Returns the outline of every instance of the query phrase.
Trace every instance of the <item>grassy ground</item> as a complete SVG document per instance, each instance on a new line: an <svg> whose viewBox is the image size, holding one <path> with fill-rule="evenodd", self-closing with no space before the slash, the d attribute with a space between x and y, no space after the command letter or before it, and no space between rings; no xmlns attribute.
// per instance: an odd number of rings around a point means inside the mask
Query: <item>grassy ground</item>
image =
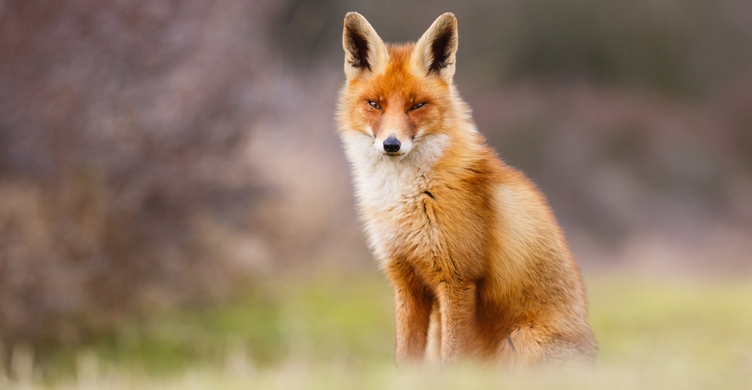
<svg viewBox="0 0 752 390"><path fill-rule="evenodd" d="M0 371L0 389L44 388L79 389L185 389L310 388L314 389L389 388L596 388L632 389L637 388L747 388L752 381L752 283L751 279L703 281L693 280L662 281L633 276L588 275L591 323L600 345L599 361L593 369L510 371L488 366L464 365L442 369L421 368L397 370L392 363L393 334L391 290L380 277L329 277L271 283L226 306L194 312L161 313L150 320L127 326L121 332L82 350L35 352L18 346L11 361L13 381Z"/></svg>

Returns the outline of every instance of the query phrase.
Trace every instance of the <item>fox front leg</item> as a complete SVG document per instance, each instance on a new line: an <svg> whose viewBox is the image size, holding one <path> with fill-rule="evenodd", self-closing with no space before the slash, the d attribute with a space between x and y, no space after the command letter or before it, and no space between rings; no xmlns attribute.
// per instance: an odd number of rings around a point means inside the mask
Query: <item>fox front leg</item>
<svg viewBox="0 0 752 390"><path fill-rule="evenodd" d="M432 305L432 296L424 286L413 278L393 278L395 301L396 338L395 347L395 359L398 366L403 366L407 363L421 361L425 354L430 313Z"/></svg>
<svg viewBox="0 0 752 390"><path fill-rule="evenodd" d="M472 349L471 344L474 338L476 303L476 287L474 283L452 284L445 282L440 285L438 296L441 324L441 361L445 363L455 361L470 353Z"/></svg>

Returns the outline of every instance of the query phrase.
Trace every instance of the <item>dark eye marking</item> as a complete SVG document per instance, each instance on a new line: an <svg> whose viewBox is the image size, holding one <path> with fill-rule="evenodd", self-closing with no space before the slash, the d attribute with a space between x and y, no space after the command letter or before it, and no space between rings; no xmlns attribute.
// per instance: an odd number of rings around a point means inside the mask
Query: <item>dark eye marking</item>
<svg viewBox="0 0 752 390"><path fill-rule="evenodd" d="M379 104L374 101L369 100L367 101L370 106L375 109L381 110L381 108Z"/></svg>

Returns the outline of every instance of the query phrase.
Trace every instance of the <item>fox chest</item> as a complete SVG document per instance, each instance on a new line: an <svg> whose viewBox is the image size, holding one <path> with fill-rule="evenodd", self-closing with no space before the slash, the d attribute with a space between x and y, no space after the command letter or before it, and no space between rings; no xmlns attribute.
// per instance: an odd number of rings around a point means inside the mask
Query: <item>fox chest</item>
<svg viewBox="0 0 752 390"><path fill-rule="evenodd" d="M427 261L434 257L441 256L445 246L444 230L438 220L435 207L429 193L420 192L416 194L406 195L391 204L368 204L364 202L361 206L361 213L365 223L365 228L373 250L381 262L388 262L395 258Z"/></svg>
<svg viewBox="0 0 752 390"><path fill-rule="evenodd" d="M477 262L482 261L484 247L482 243L483 231L483 222L477 219L477 213L449 194L431 189L431 186L414 186L399 192L381 193L381 197L360 197L360 207L366 230L372 248L382 267L389 267L392 262L406 262L425 273L424 277L431 279L431 274L439 273L443 270L462 271L464 267L477 268Z"/></svg>
<svg viewBox="0 0 752 390"><path fill-rule="evenodd" d="M395 169L376 169L365 175L356 175L356 190L359 208L371 246L380 260L384 261L399 248L412 247L416 251L430 251L441 232L428 216L434 211L429 189L430 183L422 173Z"/></svg>

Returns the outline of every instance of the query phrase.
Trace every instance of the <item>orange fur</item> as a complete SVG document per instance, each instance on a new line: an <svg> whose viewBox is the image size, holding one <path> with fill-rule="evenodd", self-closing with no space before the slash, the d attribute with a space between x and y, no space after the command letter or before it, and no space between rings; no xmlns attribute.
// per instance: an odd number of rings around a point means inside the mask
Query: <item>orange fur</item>
<svg viewBox="0 0 752 390"><path fill-rule="evenodd" d="M457 21L451 13L440 16L416 44L386 45L362 16L353 12L346 15L343 36L347 82L341 92L338 115L341 138L353 170L359 208L372 249L393 286L395 295L396 362L419 361L427 356L433 360L445 362L467 357L501 360L524 365L546 362L589 361L595 354L595 342L586 320L586 301L580 273L545 198L523 174L504 164L487 145L471 120L469 107L462 101L452 82L457 44ZM398 144L399 151L387 151L389 142Z"/></svg>

